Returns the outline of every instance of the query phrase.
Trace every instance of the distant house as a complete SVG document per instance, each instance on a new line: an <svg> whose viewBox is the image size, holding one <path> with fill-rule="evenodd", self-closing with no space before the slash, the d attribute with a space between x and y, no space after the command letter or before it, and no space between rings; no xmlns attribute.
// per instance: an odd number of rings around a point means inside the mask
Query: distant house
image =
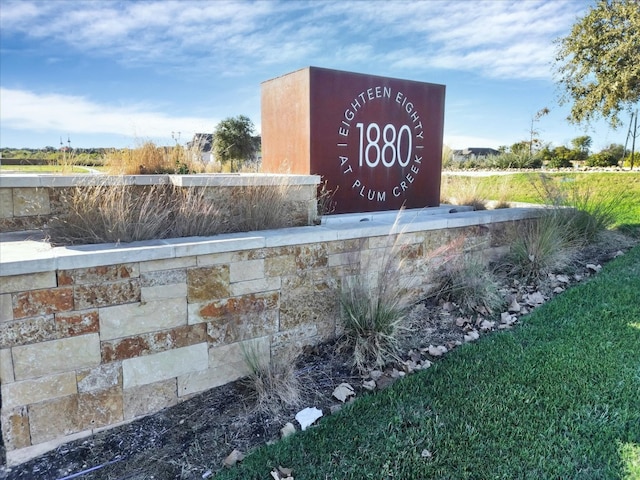
<svg viewBox="0 0 640 480"><path fill-rule="evenodd" d="M453 150L453 160L458 161L463 161L479 159L484 159L490 156L497 155L501 153L499 151L492 148L478 147L471 147L461 150Z"/></svg>
<svg viewBox="0 0 640 480"><path fill-rule="evenodd" d="M194 156L198 155L202 162L209 163L214 161L213 148L213 140L214 136L213 133L195 133L191 142L187 142L187 148Z"/></svg>

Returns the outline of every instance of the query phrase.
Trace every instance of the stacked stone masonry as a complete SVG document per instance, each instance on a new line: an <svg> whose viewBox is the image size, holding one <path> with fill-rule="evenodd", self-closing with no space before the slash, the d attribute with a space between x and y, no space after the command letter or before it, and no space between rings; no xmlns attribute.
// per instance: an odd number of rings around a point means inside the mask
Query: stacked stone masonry
<svg viewBox="0 0 640 480"><path fill-rule="evenodd" d="M239 379L249 373L242 352L251 347L266 361L288 349L331 339L340 333L339 288L345 278L372 268L389 252L389 244L397 237L397 226L378 221L349 223L336 222L332 225L276 230L244 238L232 235L181 243L126 249L118 256L118 248L112 246L92 255L79 256L62 247L52 249L55 267L46 271L44 262L30 269L29 264L3 261L0 272L0 364L2 433L9 465L18 463L62 444L161 410L205 390ZM418 289L425 288L426 272L442 247L459 241L491 257L502 252L518 223L534 215L529 211L496 211L495 218L484 212L443 213L411 224L400 236L405 281Z"/></svg>

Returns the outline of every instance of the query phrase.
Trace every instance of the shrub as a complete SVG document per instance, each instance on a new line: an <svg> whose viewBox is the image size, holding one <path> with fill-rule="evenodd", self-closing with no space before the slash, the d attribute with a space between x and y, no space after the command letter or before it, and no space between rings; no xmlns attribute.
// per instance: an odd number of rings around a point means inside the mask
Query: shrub
<svg viewBox="0 0 640 480"><path fill-rule="evenodd" d="M499 169L503 170L508 169L537 169L542 167L542 160L536 155L531 156L526 152L518 153L506 152L498 155L491 156L486 159L486 163L489 168Z"/></svg>
<svg viewBox="0 0 640 480"><path fill-rule="evenodd" d="M564 168L569 168L573 167L573 165L572 161L565 157L553 156L549 159L548 164L549 168L557 168L555 169Z"/></svg>
<svg viewBox="0 0 640 480"><path fill-rule="evenodd" d="M603 151L598 153L591 155L586 159L585 165L589 167L609 167L618 165L618 160L612 152Z"/></svg>

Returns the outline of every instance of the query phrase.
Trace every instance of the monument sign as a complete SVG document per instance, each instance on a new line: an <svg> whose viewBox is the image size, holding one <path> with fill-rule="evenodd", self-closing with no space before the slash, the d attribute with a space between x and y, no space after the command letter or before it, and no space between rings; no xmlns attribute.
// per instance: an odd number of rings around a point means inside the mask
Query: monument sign
<svg viewBox="0 0 640 480"><path fill-rule="evenodd" d="M445 86L434 84L310 67L262 83L262 151L264 172L321 175L330 190L335 191L336 213L361 212L425 207L439 206Z"/></svg>

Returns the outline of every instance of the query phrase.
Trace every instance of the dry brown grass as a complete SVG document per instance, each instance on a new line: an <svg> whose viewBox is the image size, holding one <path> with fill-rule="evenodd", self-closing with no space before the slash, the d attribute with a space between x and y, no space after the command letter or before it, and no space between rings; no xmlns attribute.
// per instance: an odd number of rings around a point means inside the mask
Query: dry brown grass
<svg viewBox="0 0 640 480"><path fill-rule="evenodd" d="M179 145L163 147L155 145L152 141L147 141L132 149L113 150L105 155L104 162L108 172L112 174L121 175L152 174L183 173L200 173L210 169L216 169L213 165L209 166L202 161L199 152L186 149Z"/></svg>
<svg viewBox="0 0 640 480"><path fill-rule="evenodd" d="M256 410L267 412L277 416L284 408L300 406L302 399L302 385L296 370L296 362L300 352L294 350L275 358L269 359L269 354L260 350L259 345L250 343L242 348L244 359L251 372L244 382L248 389L254 393L256 401Z"/></svg>
<svg viewBox="0 0 640 480"><path fill-rule="evenodd" d="M250 231L281 228L291 224L292 206L291 199L295 199L301 190L299 186L274 179L265 181L261 179L261 183L250 185L242 189L241 193L232 200L234 204L229 209L236 213L233 222L237 227L238 231Z"/></svg>
<svg viewBox="0 0 640 480"><path fill-rule="evenodd" d="M48 225L48 233L52 244L63 245L129 242L143 240L197 236L209 236L225 233L271 229L300 223L296 215L307 215L307 211L299 212L302 201L295 196L302 190L300 186L283 182L281 178L263 184L249 185L234 190L235 187L210 188L204 187L179 187L171 185L137 186L127 185L125 176L118 181L106 176L102 184L91 186L79 186L64 193L60 201L66 205L65 213L54 217Z"/></svg>

